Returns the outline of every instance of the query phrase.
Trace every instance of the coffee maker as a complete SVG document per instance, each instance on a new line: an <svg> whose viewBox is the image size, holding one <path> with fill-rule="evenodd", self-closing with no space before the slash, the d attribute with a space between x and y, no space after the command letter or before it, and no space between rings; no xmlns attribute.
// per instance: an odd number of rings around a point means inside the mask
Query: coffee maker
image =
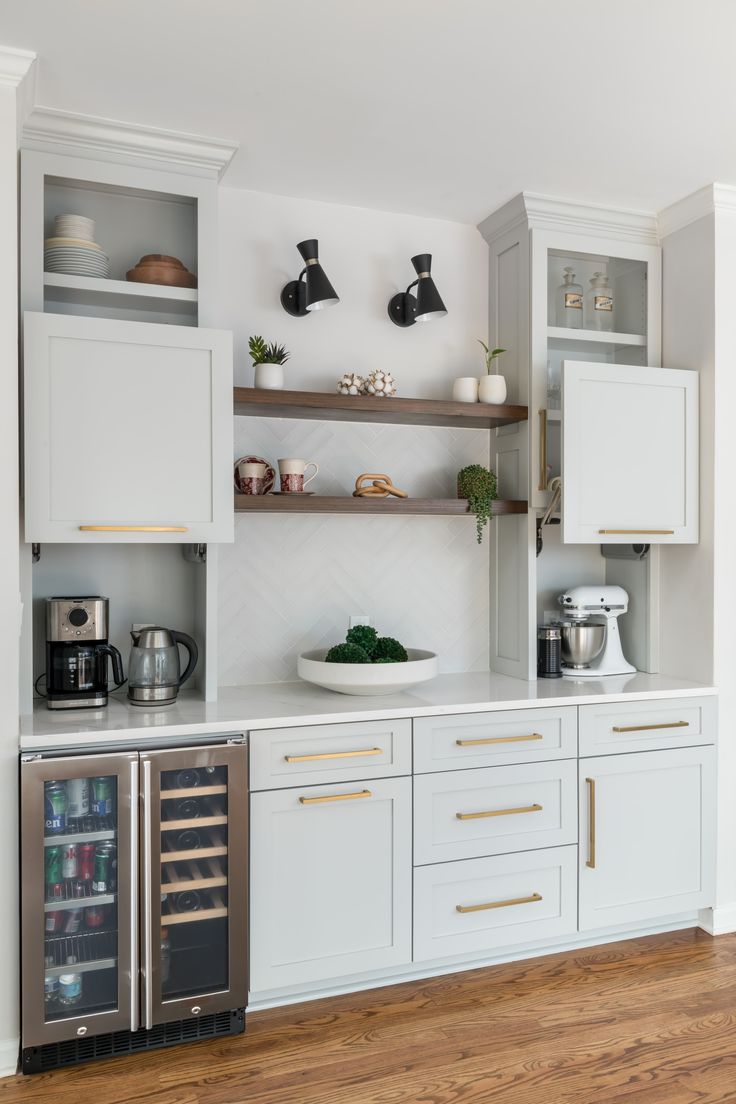
<svg viewBox="0 0 736 1104"><path fill-rule="evenodd" d="M46 599L46 679L47 705L48 709L95 708L107 706L108 676L108 657L112 663L113 677L116 687L124 683L122 658L118 649L108 643L109 601L104 597L52 597Z"/></svg>

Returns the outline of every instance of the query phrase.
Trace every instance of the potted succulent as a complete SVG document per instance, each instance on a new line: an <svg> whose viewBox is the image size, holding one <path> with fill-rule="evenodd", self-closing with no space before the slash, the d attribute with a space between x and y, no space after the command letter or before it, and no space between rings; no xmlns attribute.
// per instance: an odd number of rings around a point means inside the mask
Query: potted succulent
<svg viewBox="0 0 736 1104"><path fill-rule="evenodd" d="M290 356L283 345L279 345L274 342L267 344L261 336L256 335L249 338L248 347L254 366L254 384L255 388L274 389L282 389L284 384L283 366Z"/></svg>
<svg viewBox="0 0 736 1104"><path fill-rule="evenodd" d="M476 515L476 527L478 544L482 542L483 530L492 515L492 501L497 498L497 481L495 473L481 465L475 464L464 467L458 474L457 481L457 492L458 498L468 499L469 511Z"/></svg>
<svg viewBox="0 0 736 1104"><path fill-rule="evenodd" d="M507 350L500 348L490 349L486 343L478 339L484 351L486 374L479 380L479 401L484 403L501 404L506 400L507 390L505 378L497 374L491 374L494 360Z"/></svg>

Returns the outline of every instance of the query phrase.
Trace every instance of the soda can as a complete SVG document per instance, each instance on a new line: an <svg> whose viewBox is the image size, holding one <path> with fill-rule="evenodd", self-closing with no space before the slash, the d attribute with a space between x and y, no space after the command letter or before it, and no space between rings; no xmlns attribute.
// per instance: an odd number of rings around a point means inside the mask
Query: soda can
<svg viewBox="0 0 736 1104"><path fill-rule="evenodd" d="M46 891L46 900L50 902L53 901L62 901L66 899L65 886L63 882L59 882L55 883L47 884Z"/></svg>
<svg viewBox="0 0 736 1104"><path fill-rule="evenodd" d="M82 976L78 973L63 974L59 978L59 1002L64 1005L72 1005L76 1004L81 1000L82 994Z"/></svg>
<svg viewBox="0 0 736 1104"><path fill-rule="evenodd" d="M60 846L50 846L44 848L45 882L47 886L62 882L63 855L64 849Z"/></svg>
<svg viewBox="0 0 736 1104"><path fill-rule="evenodd" d="M63 847L62 870L62 877L65 879L73 879L77 877L78 869L78 853L76 844L69 844Z"/></svg>
<svg viewBox="0 0 736 1104"><path fill-rule="evenodd" d="M65 833L68 805L66 782L52 780L44 784L44 823L46 835L61 834Z"/></svg>
<svg viewBox="0 0 736 1104"><path fill-rule="evenodd" d="M76 934L80 928L82 920L82 911L81 907L76 909L71 909L66 911L66 917L63 930L65 934Z"/></svg>
<svg viewBox="0 0 736 1104"><path fill-rule="evenodd" d="M98 929L104 926L107 914L107 910L106 906L90 906L85 909L85 924L88 929Z"/></svg>
<svg viewBox="0 0 736 1104"><path fill-rule="evenodd" d="M52 975L45 975L44 982L44 1000L45 1004L55 1004L59 995L59 980L58 976Z"/></svg>
<svg viewBox="0 0 736 1104"><path fill-rule="evenodd" d="M77 879L72 886L70 896L76 899L83 899L89 895L90 882Z"/></svg>
<svg viewBox="0 0 736 1104"><path fill-rule="evenodd" d="M115 883L116 851L115 845L109 842L104 842L96 846L92 889L94 894L107 894L113 891Z"/></svg>
<svg viewBox="0 0 736 1104"><path fill-rule="evenodd" d="M101 776L90 779L92 789L91 810L95 815L105 817L113 814L115 806L115 791L114 778L110 776Z"/></svg>
<svg viewBox="0 0 736 1104"><path fill-rule="evenodd" d="M77 874L78 878L83 881L92 881L94 874L94 867L96 847L94 843L86 842L78 845L77 850L77 864L78 862Z"/></svg>
<svg viewBox="0 0 736 1104"><path fill-rule="evenodd" d="M45 931L47 935L55 934L61 931L64 923L64 911L60 910L59 911L47 912L45 915Z"/></svg>
<svg viewBox="0 0 736 1104"><path fill-rule="evenodd" d="M82 817L88 815L89 811L89 779L85 778L75 778L67 781L67 800L68 804L67 815L70 817Z"/></svg>

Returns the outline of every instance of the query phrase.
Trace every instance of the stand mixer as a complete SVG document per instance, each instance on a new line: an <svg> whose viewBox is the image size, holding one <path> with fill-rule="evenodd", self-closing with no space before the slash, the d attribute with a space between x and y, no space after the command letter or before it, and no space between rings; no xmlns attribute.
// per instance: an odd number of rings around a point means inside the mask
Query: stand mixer
<svg viewBox="0 0 736 1104"><path fill-rule="evenodd" d="M628 608L629 596L621 586L599 586L575 586L559 595L557 601L568 620L561 622L563 675L577 678L584 677L599 678L608 676L635 673L636 669L623 656L617 620Z"/></svg>

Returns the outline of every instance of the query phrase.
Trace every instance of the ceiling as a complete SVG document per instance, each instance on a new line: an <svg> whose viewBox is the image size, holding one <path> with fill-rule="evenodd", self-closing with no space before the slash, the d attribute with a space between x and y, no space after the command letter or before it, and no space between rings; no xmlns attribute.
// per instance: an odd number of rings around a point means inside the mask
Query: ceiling
<svg viewBox="0 0 736 1104"><path fill-rule="evenodd" d="M241 147L223 182L230 186L476 223L521 189L653 212L713 180L736 184L736 145L733 122L736 99L736 3L732 0L617 0L610 2L530 0L206 0L62 0L4 0L0 9L0 44L35 50L40 58L35 101L44 106L237 141Z"/></svg>

